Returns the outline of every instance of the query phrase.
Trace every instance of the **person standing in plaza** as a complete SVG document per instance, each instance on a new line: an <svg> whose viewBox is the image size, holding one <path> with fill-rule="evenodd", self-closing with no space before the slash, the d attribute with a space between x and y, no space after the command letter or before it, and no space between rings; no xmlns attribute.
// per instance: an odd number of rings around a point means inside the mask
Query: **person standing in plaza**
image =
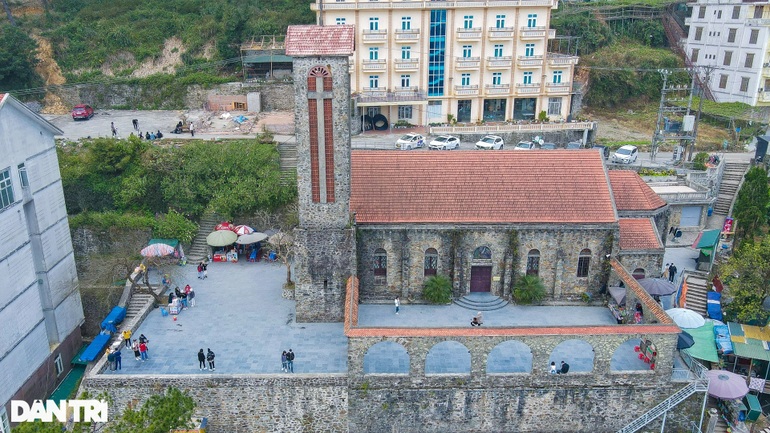
<svg viewBox="0 0 770 433"><path fill-rule="evenodd" d="M138 131L139 130L138 125L138 119L133 119L132 122L134 130Z"/></svg>
<svg viewBox="0 0 770 433"><path fill-rule="evenodd" d="M281 358L282 370L283 372L287 372L287 352L284 350L282 353Z"/></svg>
<svg viewBox="0 0 770 433"><path fill-rule="evenodd" d="M208 352L206 358L208 362L210 370L215 370L215 355L213 351L209 348L208 347Z"/></svg>
<svg viewBox="0 0 770 433"><path fill-rule="evenodd" d="M203 263L202 261L198 264L197 269L198 275L198 279L203 279Z"/></svg>
<svg viewBox="0 0 770 433"><path fill-rule="evenodd" d="M669 278L669 268L670 264L666 262L661 278L668 280Z"/></svg>
<svg viewBox="0 0 770 433"><path fill-rule="evenodd" d="M146 361L148 358L147 350L148 351L147 343L140 340L139 348L140 352L140 357L142 361Z"/></svg>
<svg viewBox="0 0 770 433"><path fill-rule="evenodd" d="M674 282L677 271L677 269L673 262L668 269L669 273L669 280L670 282Z"/></svg>
<svg viewBox="0 0 770 433"><path fill-rule="evenodd" d="M140 344L138 340L134 340L132 347L136 361L138 361L141 359L140 348Z"/></svg>
<svg viewBox="0 0 770 433"><path fill-rule="evenodd" d="M117 130L114 124L114 122L111 122L111 130L112 136L113 138L117 137Z"/></svg>
<svg viewBox="0 0 770 433"><path fill-rule="evenodd" d="M130 329L125 329L122 333L122 334L126 348L130 348L131 346L131 339L132 333Z"/></svg>
<svg viewBox="0 0 770 433"><path fill-rule="evenodd" d="M201 348L198 353L197 355L199 363L199 369L202 370L206 370L206 357L202 348Z"/></svg>
<svg viewBox="0 0 770 433"><path fill-rule="evenodd" d="M115 362L117 370L121 370L122 368L122 356L121 349L120 347L116 350L115 355Z"/></svg>
<svg viewBox="0 0 770 433"><path fill-rule="evenodd" d="M191 287L187 296L188 302L190 307L195 307L196 302L195 301L195 293L193 289Z"/></svg>
<svg viewBox="0 0 770 433"><path fill-rule="evenodd" d="M286 355L287 363L287 371L293 373L293 362L295 358L295 353L290 348Z"/></svg>
<svg viewBox="0 0 770 433"><path fill-rule="evenodd" d="M107 359L109 363L111 372L116 370L115 361L115 354L112 349L108 349L108 355Z"/></svg>
<svg viewBox="0 0 770 433"><path fill-rule="evenodd" d="M202 263L203 273L203 279L206 279L207 277L207 269L208 263L205 259Z"/></svg>
<svg viewBox="0 0 770 433"><path fill-rule="evenodd" d="M394 301L395 307L395 314L399 314L400 305L400 301L398 296L397 296Z"/></svg>
<svg viewBox="0 0 770 433"><path fill-rule="evenodd" d="M192 137L194 137L195 130L195 126L194 122L191 122L190 125L190 132Z"/></svg>

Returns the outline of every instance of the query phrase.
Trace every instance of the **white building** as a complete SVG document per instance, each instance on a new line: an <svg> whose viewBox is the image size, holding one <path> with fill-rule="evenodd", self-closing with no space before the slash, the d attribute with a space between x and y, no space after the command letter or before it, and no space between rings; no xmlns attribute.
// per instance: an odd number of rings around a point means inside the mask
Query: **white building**
<svg viewBox="0 0 770 433"><path fill-rule="evenodd" d="M356 47L351 62L351 87L364 114L373 117L382 113L390 124L402 120L413 124L446 123L448 113L460 122L498 121L536 119L541 111L545 111L551 120L565 120L570 111L572 80L577 57L547 53L548 40L555 38L555 30L549 29L551 10L558 7L558 0L538 0L439 2L421 1L317 0L311 7L316 12L319 25L345 24L356 26Z"/></svg>
<svg viewBox="0 0 770 433"><path fill-rule="evenodd" d="M53 136L62 132L9 95L0 93L0 334L0 433L7 433L9 428L8 415L11 399L27 400L46 399L70 369L70 361L82 345L80 327L84 319L61 179Z"/></svg>
<svg viewBox="0 0 770 433"><path fill-rule="evenodd" d="M714 67L709 82L709 87L717 102L741 102L754 106L769 106L770 100L770 2L766 1L749 2L738 0L699 0L687 5L692 8L692 13L685 23L690 27L684 51L693 65ZM701 68L700 75L705 77L705 71Z"/></svg>

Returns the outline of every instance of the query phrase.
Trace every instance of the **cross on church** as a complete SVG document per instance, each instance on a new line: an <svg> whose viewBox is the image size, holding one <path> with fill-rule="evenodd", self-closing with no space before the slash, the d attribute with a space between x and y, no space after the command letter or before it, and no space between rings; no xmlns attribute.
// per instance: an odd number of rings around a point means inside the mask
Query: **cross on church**
<svg viewBox="0 0 770 433"><path fill-rule="evenodd" d="M331 203L335 202L334 179L334 142L332 114L332 79L329 70L322 66L316 66L311 69L308 75L308 105L311 170L312 201L318 203Z"/></svg>

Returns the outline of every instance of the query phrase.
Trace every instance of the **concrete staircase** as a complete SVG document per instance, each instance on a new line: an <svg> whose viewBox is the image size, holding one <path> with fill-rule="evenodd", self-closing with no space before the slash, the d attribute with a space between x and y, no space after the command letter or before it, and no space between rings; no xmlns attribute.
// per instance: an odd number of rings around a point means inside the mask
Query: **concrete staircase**
<svg viewBox="0 0 770 433"><path fill-rule="evenodd" d="M206 237L213 231L215 227L220 221L220 217L213 213L205 213L202 217L199 223L199 229L198 233L194 239L191 247L187 254L188 263L192 263L194 264L209 256L210 248L206 242Z"/></svg>
<svg viewBox="0 0 770 433"><path fill-rule="evenodd" d="M687 290L685 302L687 308L696 312L704 316L707 314L707 292L709 291L707 287L707 281L704 276L689 273L685 275L687 286Z"/></svg>
<svg viewBox="0 0 770 433"><path fill-rule="evenodd" d="M717 419L717 422L713 431L713 433L727 433L729 427L724 419L720 415ZM709 409L717 409L717 403L715 398L709 396L707 403L707 407L706 412L708 413Z"/></svg>
<svg viewBox="0 0 770 433"><path fill-rule="evenodd" d="M296 143L287 142L286 142L276 144L280 155L280 161L281 171L283 172L292 170L296 170L297 166L297 147Z"/></svg>
<svg viewBox="0 0 770 433"><path fill-rule="evenodd" d="M454 303L466 309L476 311L491 311L500 309L508 305L508 301L488 293L470 293L470 294L455 300Z"/></svg>
<svg viewBox="0 0 770 433"><path fill-rule="evenodd" d="M749 167L749 163L737 163L725 162L725 167L717 199L713 209L715 213L721 215L730 215L732 206L745 174Z"/></svg>

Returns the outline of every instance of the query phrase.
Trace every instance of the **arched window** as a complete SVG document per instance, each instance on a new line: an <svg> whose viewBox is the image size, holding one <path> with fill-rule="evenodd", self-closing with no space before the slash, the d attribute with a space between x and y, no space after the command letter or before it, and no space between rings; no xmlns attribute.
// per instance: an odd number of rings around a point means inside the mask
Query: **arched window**
<svg viewBox="0 0 770 433"><path fill-rule="evenodd" d="M527 258L527 263L526 274L530 275L539 276L539 269L540 253L538 249L533 249L529 251Z"/></svg>
<svg viewBox="0 0 770 433"><path fill-rule="evenodd" d="M637 280L645 278L646 274L646 271L642 268L637 268L632 272L632 276Z"/></svg>
<svg viewBox="0 0 770 433"><path fill-rule="evenodd" d="M387 254L385 250L380 248L375 251L374 256L373 264L374 278L374 284L379 285L385 285L387 280Z"/></svg>
<svg viewBox="0 0 770 433"><path fill-rule="evenodd" d="M577 268L577 277L587 277L589 272L591 256L591 249L584 249L580 252L579 256Z"/></svg>
<svg viewBox="0 0 770 433"><path fill-rule="evenodd" d="M473 254L473 259L491 260L491 250L486 246L481 246L476 249Z"/></svg>
<svg viewBox="0 0 770 433"><path fill-rule="evenodd" d="M437 273L438 253L436 249L432 248L428 248L425 252L424 267L424 276L426 277L435 276Z"/></svg>

